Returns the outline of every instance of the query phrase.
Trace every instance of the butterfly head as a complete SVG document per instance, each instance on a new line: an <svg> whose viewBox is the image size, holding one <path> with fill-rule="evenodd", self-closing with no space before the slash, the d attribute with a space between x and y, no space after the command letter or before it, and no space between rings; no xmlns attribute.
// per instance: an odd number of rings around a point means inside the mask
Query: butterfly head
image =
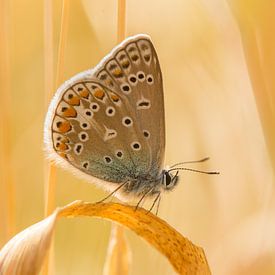
<svg viewBox="0 0 275 275"><path fill-rule="evenodd" d="M174 174L170 173L169 170L163 170L162 175L162 188L166 191L171 191L177 184L179 179L178 172L178 171Z"/></svg>

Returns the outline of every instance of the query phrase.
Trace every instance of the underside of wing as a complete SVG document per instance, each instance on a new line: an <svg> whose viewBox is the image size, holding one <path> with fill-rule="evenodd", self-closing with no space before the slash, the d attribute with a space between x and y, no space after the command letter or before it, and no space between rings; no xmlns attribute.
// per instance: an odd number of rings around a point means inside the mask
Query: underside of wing
<svg viewBox="0 0 275 275"><path fill-rule="evenodd" d="M127 39L119 45L93 69L79 74L63 84L58 90L50 105L45 124L45 137L46 149L48 153L66 167L71 168L76 172L80 171L81 175L89 179L102 181L117 184L129 179L138 177L146 179L146 175L154 177L159 173L163 160L165 141L163 93L162 78L159 64L156 53L149 37L145 35L138 35Z"/></svg>
<svg viewBox="0 0 275 275"><path fill-rule="evenodd" d="M149 36L141 34L126 39L112 51L109 55L104 58L94 70L94 74L105 86L121 95L126 96L127 103L128 108L132 110L139 127L139 137L143 136L147 136L147 145L146 149L143 153L150 159L148 169L152 171L152 168L159 169L163 163L165 144L165 130L163 92L162 76L160 66L156 52Z"/></svg>

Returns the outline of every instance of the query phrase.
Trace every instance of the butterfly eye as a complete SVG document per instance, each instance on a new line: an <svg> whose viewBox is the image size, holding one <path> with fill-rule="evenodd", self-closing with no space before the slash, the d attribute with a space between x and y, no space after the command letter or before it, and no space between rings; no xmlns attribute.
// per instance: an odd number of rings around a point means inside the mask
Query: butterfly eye
<svg viewBox="0 0 275 275"><path fill-rule="evenodd" d="M172 190L176 185L178 181L178 173L177 171L176 175L171 175L168 171L164 171L162 185L163 183L163 188L166 190Z"/></svg>
<svg viewBox="0 0 275 275"><path fill-rule="evenodd" d="M165 179L164 177L164 183L166 187L170 185L172 181L170 174L167 172L166 171L164 175Z"/></svg>

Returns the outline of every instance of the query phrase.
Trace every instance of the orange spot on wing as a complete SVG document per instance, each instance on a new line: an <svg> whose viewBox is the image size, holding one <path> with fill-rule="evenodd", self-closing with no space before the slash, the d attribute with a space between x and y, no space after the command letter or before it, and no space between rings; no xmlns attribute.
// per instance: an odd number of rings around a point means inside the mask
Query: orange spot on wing
<svg viewBox="0 0 275 275"><path fill-rule="evenodd" d="M124 60L121 64L123 68L128 68L130 64L130 63L127 59L125 62Z"/></svg>
<svg viewBox="0 0 275 275"><path fill-rule="evenodd" d="M77 116L77 112L76 111L73 107L70 107L66 109L63 113L64 116L67 117L76 117Z"/></svg>
<svg viewBox="0 0 275 275"><path fill-rule="evenodd" d="M63 137L61 141L61 142L65 143L69 143L70 139L69 141L69 138L65 137Z"/></svg>
<svg viewBox="0 0 275 275"><path fill-rule="evenodd" d="M105 94L103 90L99 88L97 88L96 90L95 88L93 95L97 98L101 100L104 98Z"/></svg>
<svg viewBox="0 0 275 275"><path fill-rule="evenodd" d="M112 86L113 86L113 81L111 79L107 79L106 81L107 85Z"/></svg>
<svg viewBox="0 0 275 275"><path fill-rule="evenodd" d="M74 96L70 98L69 98L67 102L71 105L76 106L80 105L80 98L78 96Z"/></svg>
<svg viewBox="0 0 275 275"><path fill-rule="evenodd" d="M64 133L70 131L72 127L70 123L71 122L65 121L61 122L58 122L57 127L59 132Z"/></svg>
<svg viewBox="0 0 275 275"><path fill-rule="evenodd" d="M113 75L116 77L122 77L123 75L122 71L118 68L113 71Z"/></svg>
<svg viewBox="0 0 275 275"><path fill-rule="evenodd" d="M62 158L66 158L66 154L62 152L58 152L58 153Z"/></svg>
<svg viewBox="0 0 275 275"><path fill-rule="evenodd" d="M69 148L68 145L65 144L65 143L61 143L57 146L58 150L63 151L67 150Z"/></svg>
<svg viewBox="0 0 275 275"><path fill-rule="evenodd" d="M119 101L119 97L115 94L111 94L111 98L114 102L118 102Z"/></svg>
<svg viewBox="0 0 275 275"><path fill-rule="evenodd" d="M83 89L83 90L79 92L79 95L84 98L88 98L89 96L89 91L87 89Z"/></svg>

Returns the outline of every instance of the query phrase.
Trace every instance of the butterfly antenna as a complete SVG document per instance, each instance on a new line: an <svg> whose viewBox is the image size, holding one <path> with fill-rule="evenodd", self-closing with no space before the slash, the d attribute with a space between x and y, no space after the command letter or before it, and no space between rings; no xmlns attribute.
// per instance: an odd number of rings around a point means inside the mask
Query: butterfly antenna
<svg viewBox="0 0 275 275"><path fill-rule="evenodd" d="M185 164L196 163L204 162L210 159L211 158L207 157L199 160L191 161L189 161L177 163L171 166L170 168L173 168L179 165Z"/></svg>
<svg viewBox="0 0 275 275"><path fill-rule="evenodd" d="M204 171L193 169L181 167L179 168L173 168L168 170L168 172L175 171L184 170L188 171L201 173L206 174L220 174L219 172L213 171L207 172L209 171Z"/></svg>

